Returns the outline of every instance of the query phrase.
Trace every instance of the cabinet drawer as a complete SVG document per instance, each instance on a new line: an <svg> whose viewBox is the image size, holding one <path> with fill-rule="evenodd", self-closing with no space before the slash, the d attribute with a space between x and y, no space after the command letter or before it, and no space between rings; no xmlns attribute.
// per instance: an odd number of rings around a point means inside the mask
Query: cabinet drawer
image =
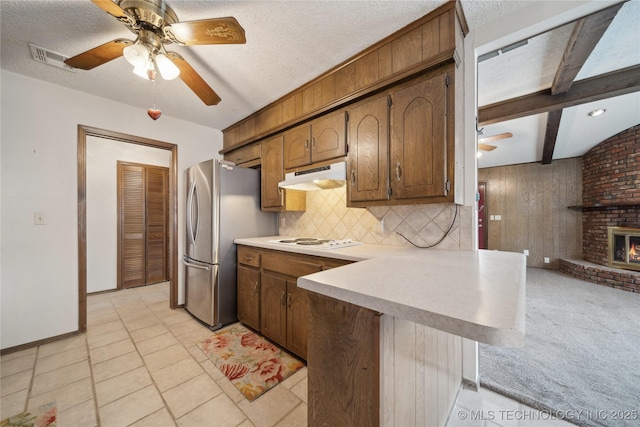
<svg viewBox="0 0 640 427"><path fill-rule="evenodd" d="M250 247L242 246L238 246L237 251L237 259L238 263L255 267L260 267L260 252L256 249Z"/></svg>
<svg viewBox="0 0 640 427"><path fill-rule="evenodd" d="M284 274L295 277L299 277L321 271L322 267L319 263L315 263L291 257L266 253L262 255L262 267L264 270L268 270Z"/></svg>
<svg viewBox="0 0 640 427"><path fill-rule="evenodd" d="M241 164L250 161L260 158L261 153L261 149L260 144L254 144L256 143L239 148L229 153L225 156L225 160L227 160L237 164Z"/></svg>

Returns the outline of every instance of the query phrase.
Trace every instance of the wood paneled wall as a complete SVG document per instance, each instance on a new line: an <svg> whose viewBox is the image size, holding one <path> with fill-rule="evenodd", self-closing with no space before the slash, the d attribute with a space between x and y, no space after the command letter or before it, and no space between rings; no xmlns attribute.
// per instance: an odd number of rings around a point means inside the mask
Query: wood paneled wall
<svg viewBox="0 0 640 427"><path fill-rule="evenodd" d="M582 204L582 158L573 158L553 161L549 166L536 163L478 169L478 181L487 183L486 201L488 234L488 249L517 252L529 251L527 266L559 269L559 258L582 259L582 213L566 207ZM491 215L499 215L501 220L490 220ZM544 264L544 257L550 258L550 263Z"/></svg>
<svg viewBox="0 0 640 427"><path fill-rule="evenodd" d="M422 426L426 427L445 426L455 402L462 383L462 338L457 336L406 320L383 314L381 318L381 400L382 404L380 426L387 427ZM451 414L452 420L456 418L456 414Z"/></svg>

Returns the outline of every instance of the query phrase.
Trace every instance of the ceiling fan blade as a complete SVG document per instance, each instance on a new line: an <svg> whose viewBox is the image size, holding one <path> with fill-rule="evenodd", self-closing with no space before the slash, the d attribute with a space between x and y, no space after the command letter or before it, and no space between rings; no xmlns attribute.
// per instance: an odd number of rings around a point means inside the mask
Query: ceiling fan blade
<svg viewBox="0 0 640 427"><path fill-rule="evenodd" d="M224 18L217 18L194 21L178 22L165 27L165 31L171 40L180 44L191 45L224 44L242 44L246 43L245 32L236 19L232 17L226 17Z"/></svg>
<svg viewBox="0 0 640 427"><path fill-rule="evenodd" d="M193 68L189 65L187 61L175 52L168 52L167 57L180 69L180 78L205 104L210 106L218 104L221 100L221 99Z"/></svg>
<svg viewBox="0 0 640 427"><path fill-rule="evenodd" d="M95 4L104 11L117 18L123 18L128 16L122 8L117 4L110 0L90 0Z"/></svg>
<svg viewBox="0 0 640 427"><path fill-rule="evenodd" d="M89 70L106 63L123 55L123 49L127 46L133 44L133 41L125 39L116 39L82 53L66 60L64 62L71 67L85 70Z"/></svg>
<svg viewBox="0 0 640 427"><path fill-rule="evenodd" d="M479 138L478 137L478 142L482 143L495 141L512 137L513 135L512 133L508 132L499 134L491 136L490 136Z"/></svg>
<svg viewBox="0 0 640 427"><path fill-rule="evenodd" d="M478 149L484 151L491 151L497 148L498 147L490 145L479 143L478 145Z"/></svg>

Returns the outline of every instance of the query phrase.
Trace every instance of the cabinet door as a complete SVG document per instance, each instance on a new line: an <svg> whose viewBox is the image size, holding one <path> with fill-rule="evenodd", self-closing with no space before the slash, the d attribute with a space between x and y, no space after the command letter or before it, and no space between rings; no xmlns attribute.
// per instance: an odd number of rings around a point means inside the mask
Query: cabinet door
<svg viewBox="0 0 640 427"><path fill-rule="evenodd" d="M446 114L446 100L447 94L446 73L442 73L399 90L392 95L391 120L391 163L390 167L392 195L395 199L407 199L424 198L447 195L446 184Z"/></svg>
<svg viewBox="0 0 640 427"><path fill-rule="evenodd" d="M312 131L311 144L311 158L312 162L317 162L347 155L346 154L346 123L344 111L339 113L324 117L313 122L311 127Z"/></svg>
<svg viewBox="0 0 640 427"><path fill-rule="evenodd" d="M303 289L297 288L296 279L287 280L287 348L301 357L306 360L307 355L308 310L307 291Z"/></svg>
<svg viewBox="0 0 640 427"><path fill-rule="evenodd" d="M284 134L284 169L289 169L310 164L311 163L310 148L311 129L309 125L304 125L295 128L292 130Z"/></svg>
<svg viewBox="0 0 640 427"><path fill-rule="evenodd" d="M383 200L389 199L388 133L389 129L388 97L384 96L357 106L349 111L348 139L350 147L347 164L347 203Z"/></svg>
<svg viewBox="0 0 640 427"><path fill-rule="evenodd" d="M224 159L232 162L238 165L243 165L256 163L258 164L260 163L259 159L260 159L261 148L259 143L252 143L254 144L247 145L231 152L225 154Z"/></svg>
<svg viewBox="0 0 640 427"><path fill-rule="evenodd" d="M260 330L260 275L258 270L238 265L237 273L237 287L238 319L243 323L256 330Z"/></svg>
<svg viewBox="0 0 640 427"><path fill-rule="evenodd" d="M278 210L284 207L284 199L282 190L278 187L278 183L284 180L283 161L283 147L282 136L277 136L262 142L261 147L262 158L261 175L261 205L263 210Z"/></svg>
<svg viewBox="0 0 640 427"><path fill-rule="evenodd" d="M286 317L287 313L286 304L287 281L285 279L268 273L262 272L260 277L261 281L261 333L279 344L286 347L287 328Z"/></svg>

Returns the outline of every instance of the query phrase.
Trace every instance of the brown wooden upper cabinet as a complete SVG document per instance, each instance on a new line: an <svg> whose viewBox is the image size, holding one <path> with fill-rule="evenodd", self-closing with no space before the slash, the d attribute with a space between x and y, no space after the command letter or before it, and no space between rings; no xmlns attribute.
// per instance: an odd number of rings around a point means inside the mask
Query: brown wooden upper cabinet
<svg viewBox="0 0 640 427"><path fill-rule="evenodd" d="M449 78L449 72L438 72L425 79L401 88L391 94L392 98L390 144L390 167L392 195L394 199L420 199L441 196L447 196L450 184L447 178L447 125L447 101Z"/></svg>
<svg viewBox="0 0 640 427"><path fill-rule="evenodd" d="M231 152L225 154L224 159L232 162L239 166L246 167L252 167L256 166L260 164L261 152L261 147L259 143L253 143L240 148Z"/></svg>
<svg viewBox="0 0 640 427"><path fill-rule="evenodd" d="M347 160L347 202L351 207L359 202L389 200L389 195L388 137L389 131L389 106L390 98L385 94L359 104L349 110L348 133L348 139L350 148Z"/></svg>
<svg viewBox="0 0 640 427"><path fill-rule="evenodd" d="M304 124L284 133L283 137L284 153L284 169L291 169L346 155L346 122L344 110L339 112L327 115L313 121L309 124Z"/></svg>
<svg viewBox="0 0 640 427"><path fill-rule="evenodd" d="M382 95L378 95L360 102L349 109L348 132L349 153L347 159L347 205L355 207L390 204L436 203L451 202L453 194L450 190L453 179L455 134L453 80L454 65L441 67L417 79L394 88Z"/></svg>
<svg viewBox="0 0 640 427"><path fill-rule="evenodd" d="M283 161L283 139L282 134L265 140L261 144L261 155L262 159L261 172L261 204L262 210L282 210L284 206L284 198L283 191L278 187L278 183L284 180Z"/></svg>

